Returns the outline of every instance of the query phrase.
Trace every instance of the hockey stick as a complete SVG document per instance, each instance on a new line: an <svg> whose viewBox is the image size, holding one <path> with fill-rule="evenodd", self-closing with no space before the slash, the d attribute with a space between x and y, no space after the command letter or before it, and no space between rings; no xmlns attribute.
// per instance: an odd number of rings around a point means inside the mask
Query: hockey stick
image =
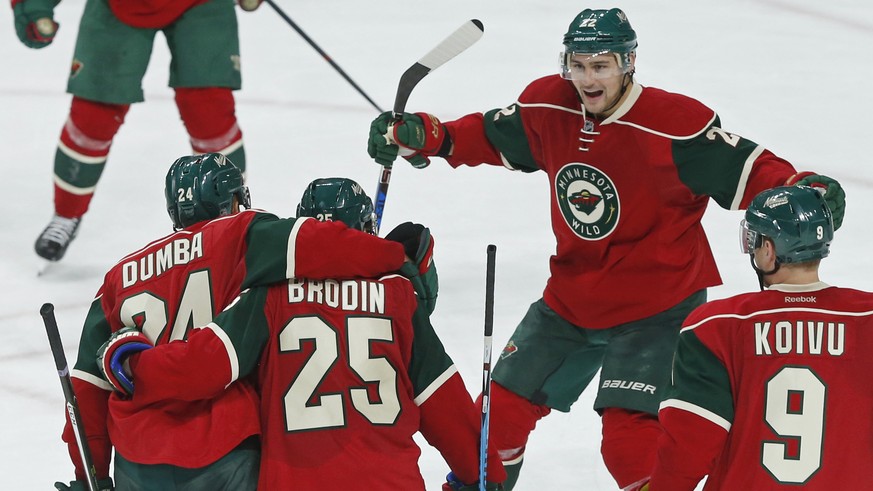
<svg viewBox="0 0 873 491"><path fill-rule="evenodd" d="M263 0L267 3L302 37L308 42L311 47L312 47L349 83L380 113L384 112L351 78L338 64L334 62L332 58L324 51L272 0Z"/></svg>
<svg viewBox="0 0 873 491"><path fill-rule="evenodd" d="M471 46L480 39L484 32L484 28L481 21L473 19L466 22L405 71L400 78L392 111L393 119L396 121L400 119L405 108L409 97L414 87L429 73L453 58ZM377 235L381 224L391 173L391 166L383 166L377 189L374 207L376 216L375 231Z"/></svg>
<svg viewBox="0 0 873 491"><path fill-rule="evenodd" d="M484 341L482 404L480 446L479 477L479 491L485 491L487 480L487 456L490 419L491 371L491 363L493 320L494 292L496 261L496 245L490 244L487 248L486 283Z"/></svg>
<svg viewBox="0 0 873 491"><path fill-rule="evenodd" d="M54 313L54 305L46 302L40 309L40 314L43 319L63 391L70 420L80 452L82 463L86 471L88 487L90 491L98 491L97 477L84 429L79 423L80 419L79 408L73 387L67 362Z"/></svg>

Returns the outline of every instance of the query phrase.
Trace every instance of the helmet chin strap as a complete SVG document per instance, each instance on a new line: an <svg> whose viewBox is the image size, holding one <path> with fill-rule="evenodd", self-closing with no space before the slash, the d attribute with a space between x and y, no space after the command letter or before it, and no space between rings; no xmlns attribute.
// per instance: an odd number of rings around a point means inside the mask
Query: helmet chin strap
<svg viewBox="0 0 873 491"><path fill-rule="evenodd" d="M774 268L770 271L765 271L759 268L755 263L754 254L749 254L751 266L755 271L758 279L759 285L760 290L763 291L765 289L763 280L763 276L775 274L780 268L781 263L777 258Z"/></svg>
<svg viewBox="0 0 873 491"><path fill-rule="evenodd" d="M631 82L635 70L632 68L631 70L623 74L621 89L619 93L613 102L599 114L604 114L612 109L617 105L624 95Z"/></svg>

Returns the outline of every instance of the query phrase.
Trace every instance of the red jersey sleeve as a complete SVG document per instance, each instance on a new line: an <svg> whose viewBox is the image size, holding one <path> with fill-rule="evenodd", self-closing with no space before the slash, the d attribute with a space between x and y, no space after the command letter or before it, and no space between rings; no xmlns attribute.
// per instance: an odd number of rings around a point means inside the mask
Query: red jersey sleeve
<svg viewBox="0 0 873 491"><path fill-rule="evenodd" d="M650 482L650 491L693 491L702 478L709 473L722 450L727 436L726 430L706 419L687 411L671 407L664 407L659 412L659 419L664 431L658 441L658 451L656 463Z"/></svg>
<svg viewBox="0 0 873 491"><path fill-rule="evenodd" d="M405 251L400 243L387 240L349 228L341 222L335 221L321 222L314 219L304 219L300 225L294 238L294 265L290 277L317 278L377 277L383 274L399 270L405 260Z"/></svg>
<svg viewBox="0 0 873 491"><path fill-rule="evenodd" d="M422 415L420 430L422 434L430 444L440 451L449 466L459 479L468 484L478 481L479 462L480 413L476 411L476 407L467 391L459 374L455 373L419 407ZM506 480L506 472L494 447L489 445L487 474L489 482L502 482Z"/></svg>

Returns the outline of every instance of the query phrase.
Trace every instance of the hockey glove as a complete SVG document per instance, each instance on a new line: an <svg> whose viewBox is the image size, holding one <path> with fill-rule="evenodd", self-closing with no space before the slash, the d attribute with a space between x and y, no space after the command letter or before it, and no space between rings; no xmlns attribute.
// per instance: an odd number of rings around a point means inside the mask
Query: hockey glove
<svg viewBox="0 0 873 491"><path fill-rule="evenodd" d="M54 485L55 489L59 491L88 491L90 486L84 481L75 480L69 483L69 485L59 482L55 482ZM97 481L98 489L100 491L113 491L114 487L112 479L108 477Z"/></svg>
<svg viewBox="0 0 873 491"><path fill-rule="evenodd" d="M17 35L21 42L29 48L38 49L48 46L53 40L60 25L53 20L53 10L60 0L11 0L14 17L14 23Z"/></svg>
<svg viewBox="0 0 873 491"><path fill-rule="evenodd" d="M420 224L415 224L411 222L405 222L394 228L385 238L402 244L406 254L411 260L402 266L400 272L412 282L420 301L425 307L428 313L432 313L435 308L439 288L437 271L433 259L434 241L428 228Z"/></svg>
<svg viewBox="0 0 873 491"><path fill-rule="evenodd" d="M125 327L113 333L110 337L99 349L97 355L97 364L104 378L113 388L124 396L129 397L133 394L134 388L133 378L126 361L129 356L136 353L153 347L152 343L145 335L135 328L131 327Z"/></svg>
<svg viewBox="0 0 873 491"><path fill-rule="evenodd" d="M237 4L239 5L241 9L247 12L251 12L256 10L262 2L262 0L237 0Z"/></svg>
<svg viewBox="0 0 873 491"><path fill-rule="evenodd" d="M447 482L443 484L442 491L479 491L479 483L465 484L458 480L458 479L451 471L446 478ZM501 491L504 489L503 485L499 483L487 482L485 488L488 491Z"/></svg>
<svg viewBox="0 0 873 491"><path fill-rule="evenodd" d="M819 189L822 193L832 213L834 228L836 230L840 228L845 214L845 192L839 182L829 177L809 172L802 172L789 177L785 184L789 186L794 185L803 185L813 187Z"/></svg>
<svg viewBox="0 0 873 491"><path fill-rule="evenodd" d="M403 156L416 168L423 168L428 166L430 162L428 157L436 155L448 156L452 144L445 127L435 116L425 113L403 113L399 121L393 120L392 113L386 112L376 118L371 125L368 153L379 163L383 165L391 165L396 158L398 153Z"/></svg>

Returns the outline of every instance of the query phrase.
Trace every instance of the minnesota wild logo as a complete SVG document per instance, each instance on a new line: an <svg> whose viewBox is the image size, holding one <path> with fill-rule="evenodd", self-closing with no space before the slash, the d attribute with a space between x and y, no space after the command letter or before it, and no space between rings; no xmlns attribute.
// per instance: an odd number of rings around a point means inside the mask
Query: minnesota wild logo
<svg viewBox="0 0 873 491"><path fill-rule="evenodd" d="M515 353L518 349L513 340L509 340L505 346L500 356L500 359L504 359Z"/></svg>
<svg viewBox="0 0 873 491"><path fill-rule="evenodd" d="M601 171L589 165L580 163L571 163L564 166L557 174L555 180L555 191L558 204L567 225L579 237L586 240L597 240L607 236L616 228L620 214L620 199L611 179Z"/></svg>
<svg viewBox="0 0 873 491"><path fill-rule="evenodd" d="M77 76L82 69L84 64L80 61L76 59L72 61L69 78L73 78Z"/></svg>

